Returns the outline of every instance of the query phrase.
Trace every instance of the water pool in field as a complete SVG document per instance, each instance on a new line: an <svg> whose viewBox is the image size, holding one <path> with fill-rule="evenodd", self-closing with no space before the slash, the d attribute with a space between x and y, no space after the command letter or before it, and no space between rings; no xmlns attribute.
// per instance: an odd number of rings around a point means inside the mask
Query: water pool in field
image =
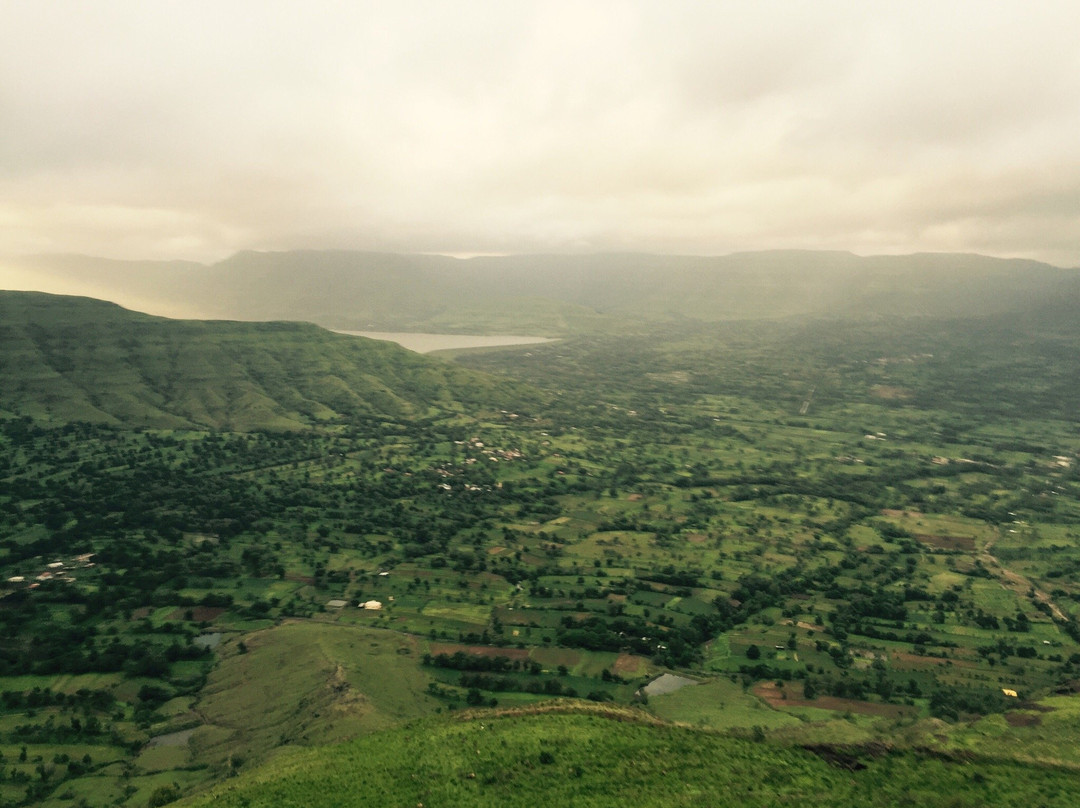
<svg viewBox="0 0 1080 808"><path fill-rule="evenodd" d="M440 334L412 332L337 331L336 333L394 342L410 350L420 353L427 353L440 350L536 344L553 341L548 338L532 336L512 335L478 335Z"/></svg>
<svg viewBox="0 0 1080 808"><path fill-rule="evenodd" d="M674 692L690 685L698 685L697 681L672 674L665 673L644 687L645 693L650 696L659 696Z"/></svg>

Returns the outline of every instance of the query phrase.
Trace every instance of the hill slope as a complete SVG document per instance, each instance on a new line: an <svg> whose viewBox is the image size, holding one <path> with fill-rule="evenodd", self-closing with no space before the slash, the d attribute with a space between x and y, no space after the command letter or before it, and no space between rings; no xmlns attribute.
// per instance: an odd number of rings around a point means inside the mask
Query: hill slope
<svg viewBox="0 0 1080 808"><path fill-rule="evenodd" d="M803 750L641 721L630 711L607 709L569 714L486 714L410 725L353 742L281 756L272 763L183 804L194 806L306 806L310 808L380 805L470 806L479 805L667 806L682 805L743 806L820 803L835 806L1024 805L1037 792L1045 805L1074 805L1080 796L1080 785L1069 770L974 761L886 751L884 747L862 750L825 750L822 756Z"/></svg>
<svg viewBox="0 0 1080 808"><path fill-rule="evenodd" d="M719 320L800 316L966 316L1018 309L1063 297L1080 297L1079 273L1036 262L957 254L861 257L841 252L777 251L710 257L621 254L573 256L499 256L460 260L443 256L330 251L297 251L276 253L243 252L212 266L159 262L121 262L74 256L44 256L0 261L0 270L19 271L24 283L37 278L41 290L69 284L79 293L87 292L143 309L165 313L198 311L200 316L258 320L303 320L338 329L471 331L557 335L593 330L625 329L637 321Z"/></svg>
<svg viewBox="0 0 1080 808"><path fill-rule="evenodd" d="M297 428L309 424L363 416L402 418L473 406L484 409L509 402L515 394L513 384L414 354L390 343L332 334L310 324L173 321L132 312L100 300L0 291L0 411L56 421L75 420L155 427L209 427L235 430Z"/></svg>

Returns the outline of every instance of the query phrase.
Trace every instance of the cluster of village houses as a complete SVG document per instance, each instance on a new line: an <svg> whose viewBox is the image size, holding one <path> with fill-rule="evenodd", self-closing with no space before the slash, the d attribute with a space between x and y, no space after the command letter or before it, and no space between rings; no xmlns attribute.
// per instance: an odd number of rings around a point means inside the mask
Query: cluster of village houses
<svg viewBox="0 0 1080 808"><path fill-rule="evenodd" d="M456 445L475 450L486 456L492 462L523 460L525 455L518 449L495 449L487 446L477 438L473 437L467 441L455 441ZM454 476L454 471L443 466L434 470L437 475L446 478ZM484 487L473 484L466 484L462 487L467 491L481 491ZM445 491L453 491L453 486L448 482L440 483L439 488ZM477 463L480 459L469 456L464 461L465 465L471 465Z"/></svg>
<svg viewBox="0 0 1080 808"><path fill-rule="evenodd" d="M355 604L358 608L369 611L381 611L383 608L383 602L372 599L365 601L359 601ZM330 599L324 606L329 609L341 609L351 604L348 600L341 599ZM390 572L386 571L382 571L378 573L378 577L382 578L386 578L390 576ZM392 595L387 598L389 602L395 601Z"/></svg>
<svg viewBox="0 0 1080 808"><path fill-rule="evenodd" d="M72 583L76 580L73 573L76 569L93 567L94 563L90 560L96 555L92 553L86 553L67 560L59 560L46 564L44 569L36 575L27 576L19 575L8 577L6 583L13 588L22 587L33 589L40 587L42 583L51 582Z"/></svg>
<svg viewBox="0 0 1080 808"><path fill-rule="evenodd" d="M492 462L498 462L501 460L511 461L525 458L523 454L519 449L511 449L505 450L486 447L484 443L477 438L473 437L467 441L455 441L455 445L464 445L471 449L478 450ZM466 464L477 463L477 458L471 457L466 459Z"/></svg>

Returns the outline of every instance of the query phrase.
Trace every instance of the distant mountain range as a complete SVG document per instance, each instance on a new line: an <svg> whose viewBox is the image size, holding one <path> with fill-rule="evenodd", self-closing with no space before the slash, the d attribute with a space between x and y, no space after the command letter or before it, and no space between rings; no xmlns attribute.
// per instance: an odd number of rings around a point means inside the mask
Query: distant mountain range
<svg viewBox="0 0 1080 808"><path fill-rule="evenodd" d="M186 262L119 261L81 256L43 256L0 259L0 269L17 276L24 287L93 295L152 313L246 320L302 320L335 329L439 331L451 333L524 333L554 336L599 330L620 331L642 323L795 317L974 316L1039 307L1051 301L1080 300L1080 270L1067 270L1033 261L958 254L859 257L845 252L774 251L703 257L632 254L504 256L458 259L441 256L334 251L243 252L210 266Z"/></svg>
<svg viewBox="0 0 1080 808"><path fill-rule="evenodd" d="M524 386L410 352L391 343L334 334L307 323L268 322L264 323L177 321L136 313L102 301L29 292L0 292L0 415L28 415L46 422L85 421L160 428L291 429L349 418L403 419L457 411L473 412L512 406L533 396Z"/></svg>

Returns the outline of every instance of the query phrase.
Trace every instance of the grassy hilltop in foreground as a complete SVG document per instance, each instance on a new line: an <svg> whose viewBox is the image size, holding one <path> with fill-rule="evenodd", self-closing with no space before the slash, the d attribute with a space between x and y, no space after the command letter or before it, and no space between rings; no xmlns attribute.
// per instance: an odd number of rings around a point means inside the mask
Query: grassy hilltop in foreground
<svg viewBox="0 0 1080 808"><path fill-rule="evenodd" d="M767 806L813 804L840 806L1075 806L1080 799L1080 781L1070 769L981 761L976 768L974 756L893 750L882 744L846 748L782 746L658 723L638 711L607 707L591 709L551 705L530 710L480 713L441 720L427 720L345 744L281 755L273 764L221 785L184 806L228 808L349 808L367 806L514 806L561 805L588 808L635 806Z"/></svg>
<svg viewBox="0 0 1080 808"><path fill-rule="evenodd" d="M515 386L438 360L422 357L389 343L333 334L310 324L278 322L262 323L175 321L137 313L97 300L18 292L0 292L0 413L17 413L56 423L72 420L157 428L289 429L357 417L421 417L439 411L496 407L510 399Z"/></svg>

